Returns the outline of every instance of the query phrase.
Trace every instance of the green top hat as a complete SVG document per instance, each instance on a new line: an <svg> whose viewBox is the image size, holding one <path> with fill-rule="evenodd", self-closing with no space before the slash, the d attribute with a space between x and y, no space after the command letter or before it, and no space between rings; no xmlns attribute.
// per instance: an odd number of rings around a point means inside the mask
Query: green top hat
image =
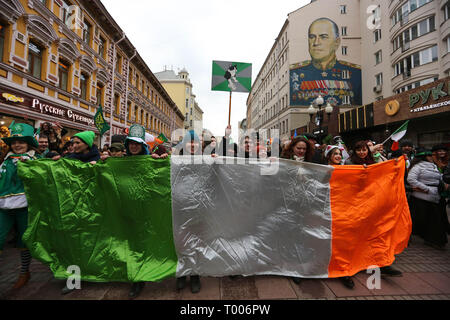
<svg viewBox="0 0 450 320"><path fill-rule="evenodd" d="M10 137L2 138L3 141L9 146L11 146L11 143L16 140L23 141L24 141L29 144L29 145L37 148L39 145L34 135L34 128L31 126L27 124L21 123L15 123L13 122L9 128L11 133Z"/></svg>

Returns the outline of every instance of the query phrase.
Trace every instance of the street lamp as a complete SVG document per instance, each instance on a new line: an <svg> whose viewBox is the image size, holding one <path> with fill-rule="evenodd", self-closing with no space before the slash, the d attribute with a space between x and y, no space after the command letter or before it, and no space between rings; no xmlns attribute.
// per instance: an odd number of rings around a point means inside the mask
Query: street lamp
<svg viewBox="0 0 450 320"><path fill-rule="evenodd" d="M316 99L314 101L307 110L307 112L310 116L310 120L312 123L312 117L316 114L318 115L319 127L319 139L320 141L320 136L322 133L322 122L323 120L321 115L322 107L325 103L324 99L320 94L319 97ZM330 118L331 113L332 115L333 110L333 106L329 103L326 104L325 111L328 116L328 121ZM313 104L317 106L318 110L313 106Z"/></svg>

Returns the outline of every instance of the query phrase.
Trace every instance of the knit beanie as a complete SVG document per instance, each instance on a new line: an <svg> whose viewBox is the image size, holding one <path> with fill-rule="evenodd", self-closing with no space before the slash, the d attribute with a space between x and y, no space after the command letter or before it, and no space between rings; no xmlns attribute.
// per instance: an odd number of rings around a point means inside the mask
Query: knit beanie
<svg viewBox="0 0 450 320"><path fill-rule="evenodd" d="M92 148L95 137L95 133L92 131L85 131L76 134L73 136L78 138L81 140L89 146L89 148Z"/></svg>

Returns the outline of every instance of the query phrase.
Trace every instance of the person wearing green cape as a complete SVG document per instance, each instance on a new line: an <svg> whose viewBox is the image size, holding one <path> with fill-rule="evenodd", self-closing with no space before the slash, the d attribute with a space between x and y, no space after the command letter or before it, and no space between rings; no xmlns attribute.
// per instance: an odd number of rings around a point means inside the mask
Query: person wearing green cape
<svg viewBox="0 0 450 320"><path fill-rule="evenodd" d="M11 148L0 167L0 259L7 236L14 224L17 224L19 232L17 246L21 252L21 268L19 278L12 289L21 289L30 279L29 267L32 259L30 252L25 246L22 240L23 235L27 229L28 219L28 205L22 180L18 177L17 170L17 165L19 161L36 160L35 152L32 148L38 148L38 143L34 136L34 128L27 124L20 123L14 124L14 121L10 127L11 133L10 137L1 139Z"/></svg>

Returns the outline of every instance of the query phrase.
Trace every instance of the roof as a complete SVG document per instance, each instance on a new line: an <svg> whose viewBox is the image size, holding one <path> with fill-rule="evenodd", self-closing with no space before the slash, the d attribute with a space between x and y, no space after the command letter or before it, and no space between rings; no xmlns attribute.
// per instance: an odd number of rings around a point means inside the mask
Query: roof
<svg viewBox="0 0 450 320"><path fill-rule="evenodd" d="M181 79L175 73L173 70L167 70L163 71L155 73L155 77L156 76L158 80L176 80Z"/></svg>

